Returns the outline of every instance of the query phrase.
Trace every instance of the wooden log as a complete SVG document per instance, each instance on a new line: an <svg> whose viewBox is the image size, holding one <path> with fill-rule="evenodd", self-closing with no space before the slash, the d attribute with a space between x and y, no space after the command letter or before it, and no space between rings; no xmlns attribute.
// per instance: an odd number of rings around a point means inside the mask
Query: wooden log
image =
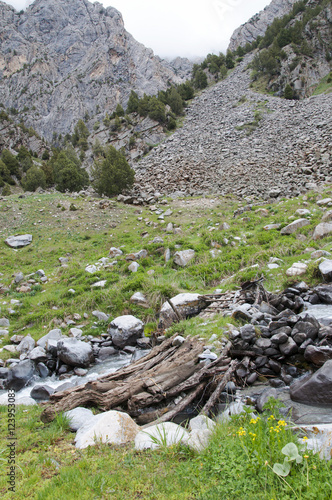
<svg viewBox="0 0 332 500"><path fill-rule="evenodd" d="M201 383L192 391L177 405L172 409L164 414L159 418L157 420L153 421L147 425L143 426L144 428L164 422L168 421L175 417L178 413L182 411L204 390L205 384Z"/></svg>
<svg viewBox="0 0 332 500"><path fill-rule="evenodd" d="M105 411L115 407L130 405L134 411L136 407L133 397L138 394L161 395L166 399L166 392L174 386L179 385L199 369L198 356L203 350L203 344L195 339L188 339L180 346L172 346L172 339L167 340L164 344L153 349L148 355L132 365L95 381L52 395L41 416L42 421L47 422L54 419L57 412L70 410L78 406L91 405L96 406Z"/></svg>
<svg viewBox="0 0 332 500"><path fill-rule="evenodd" d="M220 396L226 385L230 380L233 375L238 364L238 361L234 360L231 363L226 373L222 377L215 390L210 397L202 409L200 413L204 415L209 415L210 411L215 405L220 397Z"/></svg>

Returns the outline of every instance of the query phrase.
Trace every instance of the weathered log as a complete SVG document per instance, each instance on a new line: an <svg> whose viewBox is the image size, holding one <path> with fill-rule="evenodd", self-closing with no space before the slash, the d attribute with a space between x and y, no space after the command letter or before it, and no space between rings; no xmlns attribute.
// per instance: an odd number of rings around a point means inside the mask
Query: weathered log
<svg viewBox="0 0 332 500"><path fill-rule="evenodd" d="M173 339L169 339L160 346L153 349L146 357L139 360L135 363L113 374L108 375L92 382L52 395L41 416L42 421L46 422L54 419L57 412L70 410L78 406L92 405L96 406L105 411L123 405L127 405L133 396L144 392L150 395L163 394L172 387L180 384L201 368L197 356L203 352L203 343L195 339L188 338L181 346L172 346Z"/></svg>
<svg viewBox="0 0 332 500"><path fill-rule="evenodd" d="M220 376L221 379L218 384L215 390L210 397L202 409L200 413L205 415L209 415L210 411L215 405L219 399L221 394L224 389L226 385L231 379L233 375L238 364L238 361L234 360L231 363L226 373L222 376Z"/></svg>
<svg viewBox="0 0 332 500"><path fill-rule="evenodd" d="M198 386L192 391L178 404L172 409L169 411L165 413L156 420L152 422L149 423L148 426L168 421L175 417L178 413L184 410L204 389L205 385L206 384L202 383Z"/></svg>

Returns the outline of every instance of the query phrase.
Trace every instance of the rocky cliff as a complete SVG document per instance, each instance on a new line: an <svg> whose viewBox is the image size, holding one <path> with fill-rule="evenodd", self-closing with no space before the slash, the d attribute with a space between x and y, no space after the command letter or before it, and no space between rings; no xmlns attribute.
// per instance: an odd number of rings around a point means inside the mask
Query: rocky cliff
<svg viewBox="0 0 332 500"><path fill-rule="evenodd" d="M104 8L99 2L91 3L86 0L36 0L23 12L17 12L7 4L0 2L0 101L6 108L17 108L20 117L28 126L32 126L44 137L51 139L54 133L61 134L72 132L74 124L81 118L91 116L102 118L106 112L113 113L117 103L126 104L132 88L140 95L153 94L167 87L168 82L178 82L182 80L181 63L177 62L177 74L171 65L154 56L153 52L139 43L125 30L121 14L112 7Z"/></svg>
<svg viewBox="0 0 332 500"><path fill-rule="evenodd" d="M232 51L236 50L239 46L244 47L248 43L252 43L259 36L263 36L268 26L272 23L275 18L281 17L290 12L294 4L297 0L272 0L270 4L257 14L253 16L250 20L236 29L231 37L229 46L228 48Z"/></svg>

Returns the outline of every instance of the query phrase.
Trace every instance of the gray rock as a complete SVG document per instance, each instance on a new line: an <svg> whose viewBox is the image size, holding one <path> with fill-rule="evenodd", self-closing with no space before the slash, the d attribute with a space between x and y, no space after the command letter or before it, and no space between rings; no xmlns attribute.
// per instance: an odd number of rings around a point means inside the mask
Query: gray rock
<svg viewBox="0 0 332 500"><path fill-rule="evenodd" d="M280 231L280 234L285 235L289 235L294 233L299 229L310 224L310 223L311 222L306 219L302 218L294 221L285 227Z"/></svg>
<svg viewBox="0 0 332 500"><path fill-rule="evenodd" d="M100 359L102 361L110 357L118 354L118 351L113 347L101 347L98 353L98 359Z"/></svg>
<svg viewBox="0 0 332 500"><path fill-rule="evenodd" d="M50 372L48 368L43 362L39 362L36 367L39 374L41 378L47 378L45 377L49 376Z"/></svg>
<svg viewBox="0 0 332 500"><path fill-rule="evenodd" d="M44 361L47 359L47 355L46 350L39 346L37 346L28 354L28 358L37 363L38 362Z"/></svg>
<svg viewBox="0 0 332 500"><path fill-rule="evenodd" d="M47 334L40 338L37 342L37 346L39 346L43 348L46 348L47 347L47 343L49 339L58 340L61 338L62 334L61 330L59 329L51 329Z"/></svg>
<svg viewBox="0 0 332 500"><path fill-rule="evenodd" d="M34 386L29 396L37 401L48 401L50 397L54 392L54 388L51 387L47 385L38 385Z"/></svg>
<svg viewBox="0 0 332 500"><path fill-rule="evenodd" d="M277 393L276 389L272 388L267 388L267 389L263 391L261 395L257 398L256 404L257 410L261 413L263 412L263 408L264 406L269 400L271 398L277 399Z"/></svg>
<svg viewBox="0 0 332 500"><path fill-rule="evenodd" d="M94 362L94 358L93 353L91 345L73 338L68 338L66 339L62 339L57 342L57 353L60 360L64 363L71 366L85 367Z"/></svg>
<svg viewBox="0 0 332 500"><path fill-rule="evenodd" d="M26 246L32 243L32 235L28 234L24 234L26 235L17 235L8 237L5 241L5 242L9 247L14 248L21 248Z"/></svg>
<svg viewBox="0 0 332 500"><path fill-rule="evenodd" d="M315 240L317 240L323 238L331 233L332 233L332 223L331 223L324 222L317 225L314 231L313 238Z"/></svg>
<svg viewBox="0 0 332 500"><path fill-rule="evenodd" d="M143 294L142 292L135 292L130 298L130 302L134 304L136 304L142 307L147 308L149 307L149 305L146 298Z"/></svg>
<svg viewBox="0 0 332 500"><path fill-rule="evenodd" d="M280 344L279 347L281 353L286 356L290 356L297 353L298 351L298 347L295 341L290 337L284 344Z"/></svg>
<svg viewBox="0 0 332 500"><path fill-rule="evenodd" d="M35 374L35 367L34 363L30 360L24 360L9 368L7 383L7 387L16 391L18 391L27 385L32 379Z"/></svg>
<svg viewBox="0 0 332 500"><path fill-rule="evenodd" d="M272 343L279 345L280 344L284 344L288 339L288 334L283 331L279 331L281 332L275 334L270 338Z"/></svg>
<svg viewBox="0 0 332 500"><path fill-rule="evenodd" d="M172 342L172 346L178 346L182 345L185 341L185 338L181 336L180 337L179 335L175 337Z"/></svg>
<svg viewBox="0 0 332 500"><path fill-rule="evenodd" d="M245 341L250 343L254 341L256 338L256 331L253 325L246 325L240 328L240 332L241 338Z"/></svg>
<svg viewBox="0 0 332 500"><path fill-rule="evenodd" d="M133 262L128 266L128 270L129 270L134 273L138 271L138 269L140 266L137 262Z"/></svg>
<svg viewBox="0 0 332 500"><path fill-rule="evenodd" d="M34 349L35 345L35 340L33 340L29 333L20 343L16 348L16 351L21 353L22 354L26 354L30 352Z"/></svg>
<svg viewBox="0 0 332 500"><path fill-rule="evenodd" d="M206 302L200 294L186 293L181 293L170 299L170 301L177 312L177 314L174 311L174 310L168 302L164 303L160 311L159 322L159 327L164 329L170 326L178 320L178 315L181 319L185 319L189 317L194 316L200 313L206 306Z"/></svg>
<svg viewBox="0 0 332 500"><path fill-rule="evenodd" d="M9 327L10 325L10 321L6 318L0 318L0 327Z"/></svg>
<svg viewBox="0 0 332 500"><path fill-rule="evenodd" d="M76 434L75 441L76 448L82 449L90 446L94 446L98 443L104 443L121 445L133 441L139 431L139 428L135 422L125 413L111 410L107 412L97 415L89 419L87 423L79 428Z"/></svg>
<svg viewBox="0 0 332 500"><path fill-rule="evenodd" d="M329 360L318 370L313 375L309 375L304 378L295 381L290 388L290 395L292 400L300 403L318 405L325 405L332 406L332 360Z"/></svg>
<svg viewBox="0 0 332 500"><path fill-rule="evenodd" d="M68 418L69 420L69 426L71 430L75 432L81 427L87 424L89 420L93 418L95 416L94 415L91 410L86 408L81 407L77 407L72 410L71 410L64 412L64 416Z"/></svg>
<svg viewBox="0 0 332 500"><path fill-rule="evenodd" d="M147 427L139 432L137 434L135 438L135 450L156 449L163 445L164 442L167 446L171 446L178 443L182 442L186 442L189 438L189 433L182 427L174 423L170 422L166 422Z"/></svg>
<svg viewBox="0 0 332 500"><path fill-rule="evenodd" d="M142 321L138 319L131 315L126 315L115 318L111 323L108 332L111 335L113 344L121 349L127 345L131 345L135 346L137 339L143 337L144 326Z"/></svg>
<svg viewBox="0 0 332 500"><path fill-rule="evenodd" d="M319 264L319 270L321 273L325 282L331 282L332 280L332 260L330 260L326 259Z"/></svg>
<svg viewBox="0 0 332 500"><path fill-rule="evenodd" d="M109 315L106 314L100 311L95 310L95 311L92 312L92 315L96 317L99 320L97 321L107 322L109 319Z"/></svg>
<svg viewBox="0 0 332 500"><path fill-rule="evenodd" d="M189 263L189 262L193 260L195 256L195 251L191 249L180 251L179 251L174 254L174 263L181 267L186 267Z"/></svg>
<svg viewBox="0 0 332 500"><path fill-rule="evenodd" d="M330 347L324 346L318 347L313 345L309 345L305 350L304 355L305 360L318 366L323 366L325 362L332 359L332 348Z"/></svg>

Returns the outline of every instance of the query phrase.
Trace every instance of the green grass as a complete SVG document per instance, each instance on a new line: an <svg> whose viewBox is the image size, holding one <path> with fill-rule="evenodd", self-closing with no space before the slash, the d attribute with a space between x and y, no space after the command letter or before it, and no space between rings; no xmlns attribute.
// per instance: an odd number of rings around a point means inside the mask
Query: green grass
<svg viewBox="0 0 332 500"><path fill-rule="evenodd" d="M303 459L300 464L292 464L292 469L286 484L271 469L275 463L282 461L284 456L281 451L284 445L290 442L297 443L297 437L279 419L277 409L273 409L273 419L270 411L259 419L252 419L250 413L235 417L228 423L217 426L207 449L199 454L179 445L152 451L135 451L132 445L120 446L98 445L81 450L76 449L73 444L74 434L70 433L61 414L52 424L42 424L39 419L40 407L19 407L15 418L19 424L17 432L17 463L15 496L27 498L45 500L63 499L74 500L79 497L87 500L91 498L125 500L129 498L149 500L190 500L195 499L266 500L273 498L288 499L300 498L304 500L318 498L323 500L331 498L331 464L321 460L310 452L299 450ZM0 449L5 448L6 424L6 408L1 407L1 436ZM0 491L4 500L13 498L13 494L8 492L5 473L0 476ZM2 472L6 471L6 463L0 461ZM6 459L6 453L2 453L0 457Z"/></svg>
<svg viewBox="0 0 332 500"><path fill-rule="evenodd" d="M327 94L332 92L332 72L331 72L323 78L319 83L315 89L313 93L313 95Z"/></svg>
<svg viewBox="0 0 332 500"><path fill-rule="evenodd" d="M27 233L33 234L33 244L15 251L2 243L0 247L0 262L1 282L11 290L3 298L6 303L18 298L22 304L11 317L10 337L13 331L29 333L36 339L67 317L77 312L82 318L80 322L88 332L95 319L90 313L97 308L115 317L122 314L134 314L147 323L156 324L161 303L180 292L212 293L215 288L232 289L245 280L265 276L265 287L272 291L284 286L286 269L296 260L310 260L310 252L305 251L309 247L331 249L332 237L314 243L311 237L314 227L319 223L324 212L315 204L317 193L308 193L305 206L311 210L310 225L298 230L297 235L281 236L278 230L264 231L264 226L271 223L286 225L294 218L296 209L304 206L302 197L268 205L256 203L252 210L239 211L244 204L231 197L216 200L192 198L188 202L180 200L168 202L174 213L169 219L183 230L179 235L165 233L157 215L147 207L134 207L115 203L105 210L98 209L98 200L76 199L61 194L33 195L20 200L17 195L9 196L0 205L2 220L0 235L1 240L12 234ZM14 272L22 271L26 275L36 272L41 267L50 280L45 284L37 277L30 293L20 293L12 282ZM179 249L193 248L196 253L195 259L186 268L179 268L171 261L164 263L163 251L169 247L172 253ZM107 257L111 246L121 247L123 254L116 265L101 269L92 275L85 271L86 265L95 263L102 257ZM144 248L148 251L148 257L140 260L138 273L130 273L125 255ZM141 290L148 299L150 306L147 310L130 303L131 294ZM266 266L271 257L283 259L280 268L269 272ZM314 284L320 279L312 265L305 279ZM106 280L105 289L95 289L90 286L100 280ZM68 267L60 267L59 257L69 258ZM220 231L218 224L227 221L231 228ZM156 244L151 241L157 236L163 236L164 244ZM221 252L213 259L209 251L216 247ZM69 208L73 201L79 210L72 213ZM2 314L6 315L7 305L2 305ZM8 344L8 338L3 338L0 345ZM261 208L267 211L264 217L260 212ZM101 324L96 334L104 330ZM88 314L88 319L83 319L84 312ZM331 194L327 188L324 196ZM296 238L300 234L305 241ZM2 352L1 357L9 357ZM148 236L141 238L147 232Z"/></svg>

